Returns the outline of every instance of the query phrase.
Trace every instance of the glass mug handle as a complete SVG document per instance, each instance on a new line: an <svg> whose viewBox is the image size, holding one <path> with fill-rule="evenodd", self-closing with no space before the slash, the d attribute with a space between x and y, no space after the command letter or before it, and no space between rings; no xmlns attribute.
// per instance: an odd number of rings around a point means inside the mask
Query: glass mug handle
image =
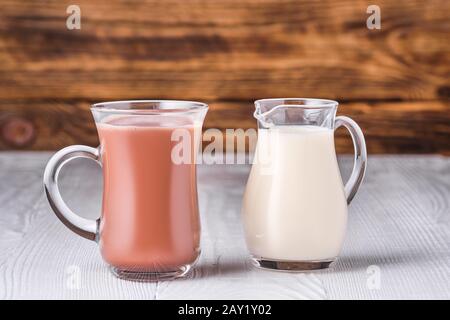
<svg viewBox="0 0 450 320"><path fill-rule="evenodd" d="M351 136L353 142L355 155L354 158L354 162L352 172L344 188L347 199L347 202L349 205L357 192L363 180L365 174L367 162L367 153L365 141L363 133L361 129L355 121L348 117L344 116L338 116L335 120L335 130L342 126L344 126L349 132Z"/></svg>
<svg viewBox="0 0 450 320"><path fill-rule="evenodd" d="M58 179L59 173L64 164L76 158L86 158L95 160L101 167L101 163L99 159L99 149L81 145L74 145L62 149L52 156L46 166L43 180L45 192L50 205L57 217L70 229L77 234L85 238L95 241L97 241L97 232L99 220L86 219L74 213L65 203L61 196L58 185Z"/></svg>

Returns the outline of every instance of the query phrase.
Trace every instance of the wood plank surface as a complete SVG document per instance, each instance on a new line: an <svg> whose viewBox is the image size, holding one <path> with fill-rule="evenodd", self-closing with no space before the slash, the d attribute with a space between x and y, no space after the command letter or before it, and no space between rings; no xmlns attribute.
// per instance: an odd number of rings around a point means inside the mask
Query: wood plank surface
<svg viewBox="0 0 450 320"><path fill-rule="evenodd" d="M199 195L202 220L202 254L199 263L186 279L159 283L135 283L115 279L102 261L96 244L73 234L58 221L47 204L42 189L42 174L50 153L24 152L1 152L0 157L0 179L9 183L0 185L0 299L32 298L95 299L101 298L122 299L318 299L408 299L450 299L450 252L449 248L450 228L450 158L438 156L370 156L366 179L350 208L348 232L342 253L334 268L325 272L298 274L269 272L251 268L245 247L239 213L242 195L249 170L249 166L199 166ZM86 217L97 217L100 209L101 189L101 173L95 162L76 160L62 171L61 183L63 195L72 208ZM373 268L379 272L379 286L372 287L369 282ZM350 157L342 157L340 163L346 177L351 165ZM72 281L74 274L78 276L78 287Z"/></svg>
<svg viewBox="0 0 450 320"><path fill-rule="evenodd" d="M366 137L368 150L370 154L401 151L405 153L435 153L450 154L450 103L435 101L420 102L348 103L342 103L337 114L350 116L359 123ZM94 122L89 110L90 102L86 101L78 101L74 103L50 101L33 103L33 107L27 106L26 102L12 101L6 104L0 105L0 137L0 149L28 149L35 150L58 149L73 144L85 144L93 146L98 146L98 139ZM256 128L256 121L252 115L254 108L252 101L246 102L211 102L209 111L205 123L205 128L217 128L223 130L230 128ZM338 153L353 153L353 147L347 132L343 129L339 129L336 134L336 144Z"/></svg>
<svg viewBox="0 0 450 320"><path fill-rule="evenodd" d="M367 8L372 2L364 0L319 1L270 0L182 1L178 0L160 1L95 1L81 0L77 2L81 9L81 30L66 30L66 4L56 0L40 3L30 0L4 0L0 16L0 81L2 88L0 99L98 99L103 100L147 98L190 98L214 100L241 99L246 100L268 96L316 96L341 99L436 99L449 93L450 44L448 40L450 3L444 0L424 1L378 1L382 16L382 30L368 30L366 26Z"/></svg>
<svg viewBox="0 0 450 320"><path fill-rule="evenodd" d="M17 154L1 153L0 157L1 175L2 181L9 181L7 186L2 184L7 190L0 193L0 299L125 299L130 296L136 299L154 299L156 292L156 283L142 284L119 281L109 272L107 266L102 262L96 243L75 236L70 232L53 216L49 215L49 208L43 196L42 177L45 164L50 154L37 155L33 153ZM95 163L74 160L74 165L63 171L61 182L62 193L71 207L85 217L98 216L100 211L101 187L101 174ZM84 200L74 198L74 192L79 193Z"/></svg>
<svg viewBox="0 0 450 320"><path fill-rule="evenodd" d="M198 0L120 0L76 1L81 9L81 30L66 29L67 3L59 1L2 0L0 14L0 150L15 149L43 150L54 149L73 143L94 145L97 139L87 107L90 102L130 99L174 99L199 100L212 103L206 126L220 128L245 128L255 126L250 112L253 99L268 97L318 97L335 99L344 102L340 112L355 116L367 133L369 152L374 153L450 153L448 112L450 93L450 43L448 39L450 2L445 0L420 0L376 1L381 9L381 30L368 30L366 26L368 0L337 0L316 1L294 0L228 0L220 1ZM349 140L339 134L338 149L343 152L350 152ZM19 118L10 117L19 114Z"/></svg>

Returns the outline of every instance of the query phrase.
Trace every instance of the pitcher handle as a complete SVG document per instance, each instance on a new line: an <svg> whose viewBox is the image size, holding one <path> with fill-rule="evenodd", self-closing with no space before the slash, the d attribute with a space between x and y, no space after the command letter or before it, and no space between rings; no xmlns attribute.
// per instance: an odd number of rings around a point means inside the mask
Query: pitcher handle
<svg viewBox="0 0 450 320"><path fill-rule="evenodd" d="M74 145L65 148L59 151L51 157L45 169L43 182L46 195L50 205L57 217L70 229L77 234L85 238L96 241L97 239L98 220L86 219L74 213L65 203L61 196L58 185L58 179L59 173L64 164L76 158L88 158L94 160L101 166L98 149L81 145Z"/></svg>
<svg viewBox="0 0 450 320"><path fill-rule="evenodd" d="M349 132L351 136L353 142L354 148L354 162L352 172L344 188L348 204L350 204L352 200L357 192L363 180L365 174L367 163L367 153L365 141L363 133L361 129L355 121L350 118L346 116L338 116L335 120L335 130L342 126L344 126Z"/></svg>

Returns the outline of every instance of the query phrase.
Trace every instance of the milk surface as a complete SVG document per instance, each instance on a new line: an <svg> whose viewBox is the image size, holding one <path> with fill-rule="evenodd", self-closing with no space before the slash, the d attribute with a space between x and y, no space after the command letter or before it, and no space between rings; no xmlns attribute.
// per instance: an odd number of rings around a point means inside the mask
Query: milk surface
<svg viewBox="0 0 450 320"><path fill-rule="evenodd" d="M338 255L343 243L347 219L347 205L342 181L337 162L334 144L334 130L312 126L277 126L269 129L259 129L257 146L255 156L255 162L252 167L243 201L243 217L247 244L251 253L259 258L300 261L322 260L331 259Z"/></svg>

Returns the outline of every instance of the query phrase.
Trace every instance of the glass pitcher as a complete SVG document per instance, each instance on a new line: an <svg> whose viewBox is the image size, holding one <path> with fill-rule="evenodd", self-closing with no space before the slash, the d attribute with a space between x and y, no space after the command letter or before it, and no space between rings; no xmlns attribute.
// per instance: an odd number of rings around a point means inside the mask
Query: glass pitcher
<svg viewBox="0 0 450 320"><path fill-rule="evenodd" d="M343 243L347 221L347 208L362 182L366 168L367 155L364 137L360 127L350 118L343 116L336 117L338 102L329 100L317 99L290 98L288 99L264 99L255 102L256 108L254 115L258 122L258 139L252 167L244 195L242 211L247 245L256 266L269 269L299 271L321 269L329 267L339 254ZM343 185L337 161L334 142L334 131L341 126L346 127L350 132L354 145L355 154L353 170L347 184Z"/></svg>

